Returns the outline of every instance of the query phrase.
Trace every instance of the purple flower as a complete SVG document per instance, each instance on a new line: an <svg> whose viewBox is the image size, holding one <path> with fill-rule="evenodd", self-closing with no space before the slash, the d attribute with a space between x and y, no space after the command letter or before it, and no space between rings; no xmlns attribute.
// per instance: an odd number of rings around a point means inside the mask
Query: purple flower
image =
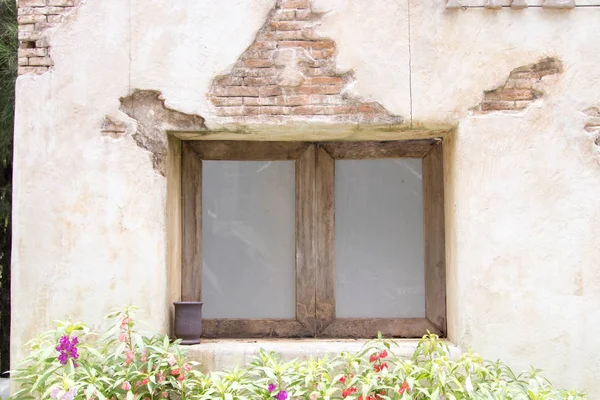
<svg viewBox="0 0 600 400"><path fill-rule="evenodd" d="M275 384L271 383L268 386L268 390L271 394L276 388Z"/></svg>
<svg viewBox="0 0 600 400"><path fill-rule="evenodd" d="M79 342L77 336L72 339L67 335L63 335L59 340L59 343L56 347L56 351L59 352L58 360L62 365L66 365L69 358L76 359L79 357L76 346ZM79 366L74 361L74 367Z"/></svg>
<svg viewBox="0 0 600 400"><path fill-rule="evenodd" d="M276 399L277 397L277 400L287 400L288 398L288 394L285 390L278 392Z"/></svg>

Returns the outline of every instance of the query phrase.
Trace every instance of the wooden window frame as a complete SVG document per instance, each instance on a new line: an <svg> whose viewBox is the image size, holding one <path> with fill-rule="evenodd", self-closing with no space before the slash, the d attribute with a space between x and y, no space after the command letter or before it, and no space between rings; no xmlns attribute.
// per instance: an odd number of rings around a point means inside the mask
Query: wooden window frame
<svg viewBox="0 0 600 400"><path fill-rule="evenodd" d="M446 297L443 150L442 140L437 139L373 142L323 142L185 141L182 150L182 275L181 292L183 301L202 301L202 160L266 161L295 160L296 208L295 212L296 268L296 319L203 319L203 336L211 338L306 337L341 338L374 338L379 332L386 337L420 337L428 331L442 336L446 335ZM381 158L421 158L423 162L423 198L425 261L425 318L335 318L335 245L335 160L383 159Z"/></svg>

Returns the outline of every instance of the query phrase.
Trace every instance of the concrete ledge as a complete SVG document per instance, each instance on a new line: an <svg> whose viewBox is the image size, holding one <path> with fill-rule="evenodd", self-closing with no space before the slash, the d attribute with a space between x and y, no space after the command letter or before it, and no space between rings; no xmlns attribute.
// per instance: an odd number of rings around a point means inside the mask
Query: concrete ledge
<svg viewBox="0 0 600 400"><path fill-rule="evenodd" d="M280 354L283 361L288 361L296 358L305 360L311 357L319 357L327 355L338 355L345 351L359 352L368 340L334 340L312 339L259 339L255 340L247 339L222 339L220 340L204 340L200 345L185 346L187 358L202 363L202 370L205 372L231 369L243 366L251 361L261 348L270 351L274 351ZM411 358L419 340L397 340L398 347L393 348L393 353L403 358ZM460 356L461 350L451 343L446 342L449 347L451 358L456 358Z"/></svg>

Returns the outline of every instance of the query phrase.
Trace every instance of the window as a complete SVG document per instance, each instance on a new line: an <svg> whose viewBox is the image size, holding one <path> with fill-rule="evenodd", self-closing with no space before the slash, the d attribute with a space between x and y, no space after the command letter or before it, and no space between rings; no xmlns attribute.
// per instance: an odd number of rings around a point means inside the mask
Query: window
<svg viewBox="0 0 600 400"><path fill-rule="evenodd" d="M428 330L444 336L446 327L445 294L445 269L442 146L440 139L378 142L284 142L184 141L182 152L182 218L183 224L182 299L204 301L204 337L375 337L379 331L386 337L420 337Z"/></svg>

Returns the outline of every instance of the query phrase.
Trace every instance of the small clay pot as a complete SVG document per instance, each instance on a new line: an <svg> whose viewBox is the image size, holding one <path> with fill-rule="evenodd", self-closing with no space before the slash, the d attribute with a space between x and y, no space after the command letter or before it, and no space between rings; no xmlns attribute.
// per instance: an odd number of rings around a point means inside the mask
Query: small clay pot
<svg viewBox="0 0 600 400"><path fill-rule="evenodd" d="M182 339L181 345L188 345L199 344L202 333L202 302L186 301L181 302L174 302L175 313L174 320L174 332L177 339Z"/></svg>

